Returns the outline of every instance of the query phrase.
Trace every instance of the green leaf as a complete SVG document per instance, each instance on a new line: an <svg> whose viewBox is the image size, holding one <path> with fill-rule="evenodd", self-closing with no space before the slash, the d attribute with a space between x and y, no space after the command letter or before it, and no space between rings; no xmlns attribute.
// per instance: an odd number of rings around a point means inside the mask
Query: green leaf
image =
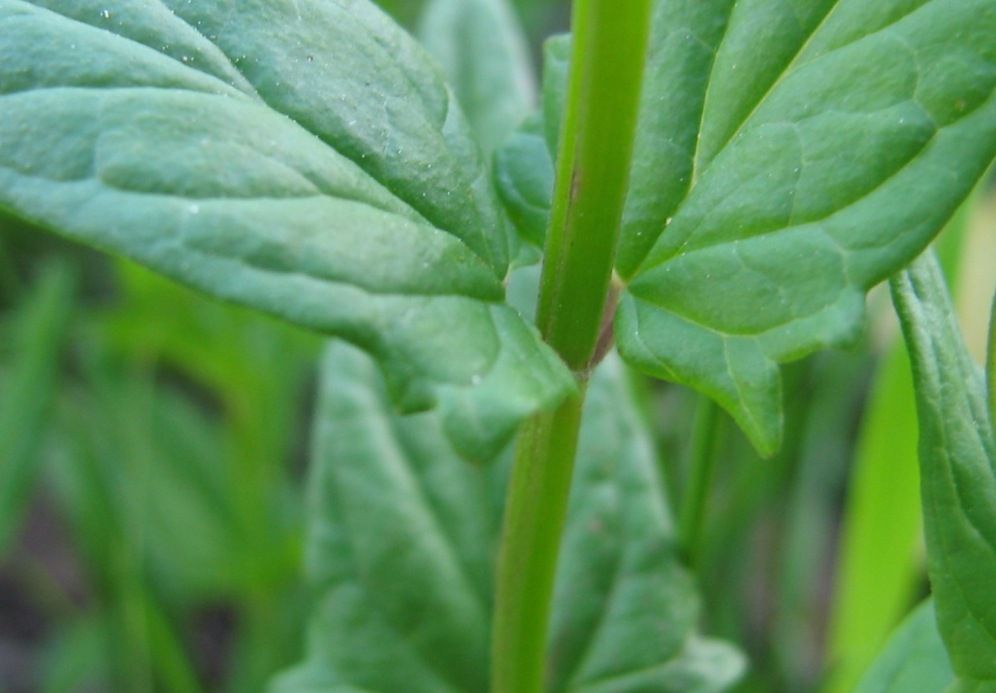
<svg viewBox="0 0 996 693"><path fill-rule="evenodd" d="M326 353L311 480L309 572L321 595L312 624L308 659L276 682L276 691L478 692L487 689L493 565L510 458L507 450L498 463L478 468L462 464L445 438L436 412L398 418L389 408L383 384L367 356L336 343ZM649 438L631 401L620 361L612 356L597 370L590 387L556 591L549 659L550 691L620 691L718 690L738 676L743 662L728 646L695 635L698 606L691 579L677 562L671 521Z"/></svg>
<svg viewBox="0 0 996 693"><path fill-rule="evenodd" d="M940 268L933 253L927 253L892 281L892 293L911 357L920 429L921 488L930 577L939 628L955 672L967 690L996 689L996 602L993 598L993 585L996 578L996 442L986 406L985 387L982 374L965 349Z"/></svg>
<svg viewBox="0 0 996 693"><path fill-rule="evenodd" d="M543 46L542 106L540 111L527 118L522 124L494 154L495 183L500 197L521 238L542 248L549 220L555 173L553 158L558 145L560 124L565 101L570 51L570 36L559 35L547 39Z"/></svg>
<svg viewBox="0 0 996 693"><path fill-rule="evenodd" d="M61 265L53 265L46 268L36 287L21 305L11 327L13 347L10 364L0 379L0 555L4 555L13 536L18 528L24 508L32 496L32 485L37 474L44 436L48 431L47 423L51 416L52 405L58 383L59 363L73 304L74 280L70 269Z"/></svg>
<svg viewBox="0 0 996 693"><path fill-rule="evenodd" d="M494 154L495 184L502 202L520 237L537 246L543 246L549 220L555 173L553 158L559 142L559 131L566 95L570 41L569 35L559 35L547 39L543 46L542 109L528 118L520 126Z"/></svg>
<svg viewBox="0 0 996 693"><path fill-rule="evenodd" d="M620 262L620 272L633 279L617 316L617 336L622 353L646 371L694 386L715 398L731 412L762 452L776 448L781 432L779 363L820 348L851 343L862 329L864 292L913 258L943 226L996 154L996 43L996 8L984 0L786 2L758 0L733 4L727 18L708 18L726 24L712 65L696 80L702 104L694 149L684 152L685 168L646 171L689 190L679 198L659 183L653 195L641 196L642 165L634 164L633 206L658 209L653 226L637 223L628 234L628 263ZM680 41L702 54L694 23ZM688 26L696 15L689 11L669 27ZM649 85L646 100L660 94Z"/></svg>
<svg viewBox="0 0 996 693"><path fill-rule="evenodd" d="M869 392L851 471L839 553L840 557L830 629L830 658L834 662L833 679L826 693L848 693L909 607L922 579L922 524L920 502L915 394L907 349L898 333L891 347L881 356ZM934 245L943 270L953 285L961 273L960 259L976 193L965 202Z"/></svg>
<svg viewBox="0 0 996 693"><path fill-rule="evenodd" d="M818 349L851 344L862 330L864 293L915 257L948 220L996 155L996 10L988 0L758 0L740 1L657 0L632 170L617 260L617 273L627 285L616 316L616 339L623 357L646 373L691 386L713 398L731 413L763 454L778 447L782 430L780 365ZM562 97L561 62L547 54L553 66L544 82L544 108L548 146L558 122L557 105Z"/></svg>
<svg viewBox="0 0 996 693"><path fill-rule="evenodd" d="M407 410L425 409L440 401L448 413L447 426L464 453L484 455L497 448L524 414L553 403L573 386L568 373L515 313L501 303L511 240L485 168L459 109L429 59L411 39L368 1L266 3L239 10L228 4L135 0L113 6L94 0L0 1L0 103L0 209L93 246L127 256L212 295L263 310L309 328L346 339L372 353L385 372L394 398Z"/></svg>
<svg viewBox="0 0 996 693"><path fill-rule="evenodd" d="M543 45L542 109L544 125L543 131L549 152L556 154L560 139L560 130L567 97L567 89L569 73L569 64L571 53L571 37L568 33L551 37ZM648 40L653 40L652 35Z"/></svg>
<svg viewBox="0 0 996 693"><path fill-rule="evenodd" d="M906 693L913 690L922 693L941 693L953 682L954 678L949 660L937 631L933 603L928 600L919 606L895 631L881 653L858 685L855 693Z"/></svg>
<svg viewBox="0 0 996 693"><path fill-rule="evenodd" d="M515 131L495 153L495 181L497 190L511 220L523 239L537 246L542 246L548 223L554 183L554 171L553 162L543 133L544 121L537 114L528 118L519 129Z"/></svg>
<svg viewBox="0 0 996 693"><path fill-rule="evenodd" d="M506 0L431 0L424 10L418 31L421 43L440 65L453 88L479 144L486 153L490 153L509 136L529 112L535 93L535 86L526 41L514 9Z"/></svg>

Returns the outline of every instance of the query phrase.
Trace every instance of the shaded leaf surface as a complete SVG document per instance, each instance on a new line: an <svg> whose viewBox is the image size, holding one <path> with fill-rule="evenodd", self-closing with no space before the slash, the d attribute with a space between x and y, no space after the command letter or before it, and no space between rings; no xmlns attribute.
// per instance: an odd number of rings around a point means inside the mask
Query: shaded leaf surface
<svg viewBox="0 0 996 693"><path fill-rule="evenodd" d="M915 690L924 693L941 693L955 680L950 663L937 629L934 607L930 600L919 606L895 631L881 653L858 685L855 693L904 693Z"/></svg>
<svg viewBox="0 0 996 693"><path fill-rule="evenodd" d="M498 446L520 416L557 399L570 385L568 374L517 315L501 303L510 241L486 171L458 106L421 48L366 0L229 5L131 0L110 6L91 0L1 0L0 25L0 209L70 237L127 256L215 296L245 304L357 344L376 355L396 399L407 409L422 409L442 400L450 415L448 427L463 451L484 454Z"/></svg>
<svg viewBox="0 0 996 693"><path fill-rule="evenodd" d="M933 254L927 253L892 281L892 294L911 356L920 428L921 489L928 554L928 567L940 633L964 690L996 690L996 602L993 598L993 586L996 581L996 443L986 405L983 375L965 349L940 268Z"/></svg>
<svg viewBox="0 0 996 693"><path fill-rule="evenodd" d="M555 176L552 158L543 133L544 121L539 115L532 115L523 123L495 153L495 165L496 187L511 220L524 239L537 246L542 246L548 223Z"/></svg>
<svg viewBox="0 0 996 693"><path fill-rule="evenodd" d="M326 354L312 478L309 572L321 594L311 628L309 660L277 681L278 691L487 691L493 565L510 454L483 468L463 465L445 439L436 413L399 417L390 412L381 381L367 358L357 351L337 343ZM550 645L550 689L557 691L618 691L719 690L738 676L742 660L728 647L693 634L698 608L690 577L677 565L671 523L649 440L631 403L619 361L613 357L596 373L590 388L555 599Z"/></svg>
<svg viewBox="0 0 996 693"><path fill-rule="evenodd" d="M780 364L817 349L851 343L862 330L864 292L915 257L942 227L996 155L996 8L985 0L903 0L733 1L657 0L616 272L628 285L616 316L616 338L623 357L649 374L689 385L709 395L730 411L762 453L775 450L782 434ZM548 149L563 89L563 81L552 77L543 84ZM548 57L553 76L564 72L561 61ZM500 182L506 201L510 186Z"/></svg>

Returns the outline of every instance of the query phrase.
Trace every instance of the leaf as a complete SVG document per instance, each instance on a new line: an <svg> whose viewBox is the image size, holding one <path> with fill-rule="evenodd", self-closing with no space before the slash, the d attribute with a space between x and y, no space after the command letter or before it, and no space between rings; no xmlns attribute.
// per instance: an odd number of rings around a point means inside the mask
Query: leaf
<svg viewBox="0 0 996 693"><path fill-rule="evenodd" d="M569 34L551 36L544 44L543 51L544 62L542 84L543 89L542 102L542 110L544 122L544 133L549 153L556 154L559 144L561 123L566 102L571 50L571 38Z"/></svg>
<svg viewBox="0 0 996 693"><path fill-rule="evenodd" d="M915 395L907 348L898 333L887 351L880 356L860 426L845 507L836 590L830 622L830 657L834 664L833 678L826 693L849 693L908 608L922 580L923 562ZM933 245L945 274L953 285L963 273L961 265L965 235L977 195L972 193Z"/></svg>
<svg viewBox="0 0 996 693"><path fill-rule="evenodd" d="M53 265L46 268L34 290L18 308L18 313L11 326L12 362L0 382L0 505L0 555L4 555L19 525L24 508L32 496L32 486L38 470L42 446L58 383L59 357L63 348L73 303L74 279L69 267Z"/></svg>
<svg viewBox="0 0 996 693"><path fill-rule="evenodd" d="M554 186L554 157L558 144L560 122L565 103L570 41L569 35L559 35L547 39L543 46L542 109L528 118L522 124L495 153L495 182L498 193L520 237L537 246L543 245L548 223Z"/></svg>
<svg viewBox="0 0 996 693"><path fill-rule="evenodd" d="M526 120L520 129L514 132L494 154L496 187L511 220L523 239L537 246L542 246L548 223L554 184L554 173L553 162L543 134L543 119L535 115Z"/></svg>
<svg viewBox="0 0 996 693"><path fill-rule="evenodd" d="M914 690L923 693L942 693L954 679L949 660L937 631L933 603L928 600L916 608L895 631L882 651L857 687L856 693L906 693Z"/></svg>
<svg viewBox="0 0 996 693"><path fill-rule="evenodd" d="M493 565L510 457L507 450L497 463L477 468L463 464L445 439L436 412L399 418L390 410L383 385L367 356L342 344L331 345L325 358L310 489L309 573L321 596L314 613L307 661L276 681L276 691L343 691L473 692L487 690ZM729 647L694 635L698 607L691 580L676 559L672 527L649 438L629 397L621 364L612 356L594 375L589 393L556 592L550 646L550 690L558 691L718 690L737 677L743 662Z"/></svg>
<svg viewBox="0 0 996 693"><path fill-rule="evenodd" d="M371 352L385 371L394 398L407 410L426 409L439 401L447 412L447 427L464 453L484 455L500 445L523 415L555 402L574 385L564 367L502 299L510 238L484 165L454 99L419 46L366 0L256 4L240 10L229 4L131 0L110 6L95 0L0 1L0 104L0 209L80 241L126 256L212 295L263 310L309 328L343 338Z"/></svg>
<svg viewBox="0 0 996 693"><path fill-rule="evenodd" d="M421 43L438 62L454 90L479 144L486 153L490 153L509 136L529 112L536 91L526 41L514 9L506 0L431 0L423 11L418 31Z"/></svg>
<svg viewBox="0 0 996 693"><path fill-rule="evenodd" d="M921 490L928 555L928 567L940 633L964 690L996 688L996 602L993 598L993 585L996 578L996 443L986 407L983 375L965 349L940 268L933 253L927 253L892 281L892 295L911 357L920 429Z"/></svg>
<svg viewBox="0 0 996 693"><path fill-rule="evenodd" d="M614 354L602 364L590 384L584 410L575 471L554 596L550 644L551 689L590 693L616 691L721 691L738 679L744 665L740 657L726 645L694 635L699 618L699 605L693 582L678 560L674 526L651 435L631 393L624 365Z"/></svg>
<svg viewBox="0 0 996 693"><path fill-rule="evenodd" d="M647 373L690 386L712 397L730 412L763 454L777 449L782 431L780 365L818 349L852 344L862 330L864 292L913 259L948 220L996 155L996 10L988 0L790 0L717 1L656 0L639 125L617 259L617 272L626 285L616 316L615 335L623 358ZM548 145L564 86L560 78L544 80L544 110ZM552 73L565 71L557 60Z"/></svg>

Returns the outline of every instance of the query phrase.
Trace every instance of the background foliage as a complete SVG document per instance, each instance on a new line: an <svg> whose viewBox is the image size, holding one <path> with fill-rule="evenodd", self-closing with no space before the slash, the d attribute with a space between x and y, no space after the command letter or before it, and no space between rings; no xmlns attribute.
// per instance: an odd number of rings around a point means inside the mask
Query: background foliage
<svg viewBox="0 0 996 693"><path fill-rule="evenodd" d="M303 494L320 340L269 319L203 298L127 263L108 259L57 239L7 224L0 235L0 690L253 691L305 656L303 637L310 599L301 577L305 537ZM915 411L906 356L886 295L879 291L870 298L871 328L852 351L820 354L786 368L784 390L788 400L784 447L773 459L761 460L730 419L720 415L716 486L692 563L702 596L701 629L744 646L751 665L738 691L850 690L895 627L926 594L917 492ZM984 185L937 243L971 349L980 361L996 260L996 193ZM684 482L696 396L684 388L651 382L615 366L635 400L631 416L645 419L658 437L647 443L672 501ZM525 58L539 64L539 39L566 26L566 6L553 0L519 0L516 7L531 39ZM431 20L419 25L419 2L382 3L431 44ZM890 652L921 646L925 608L914 613Z"/></svg>

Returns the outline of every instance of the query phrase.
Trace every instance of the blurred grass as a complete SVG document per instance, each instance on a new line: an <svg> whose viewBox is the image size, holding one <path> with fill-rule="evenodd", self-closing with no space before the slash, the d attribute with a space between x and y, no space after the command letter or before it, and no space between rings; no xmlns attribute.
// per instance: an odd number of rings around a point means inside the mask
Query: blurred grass
<svg viewBox="0 0 996 693"><path fill-rule="evenodd" d="M12 345L0 395L0 528L0 555L6 554L12 535L16 530L37 472L37 462L56 392L60 358L73 305L74 279L72 270L64 263L47 264L2 334L4 343Z"/></svg>
<svg viewBox="0 0 996 693"><path fill-rule="evenodd" d="M0 567L0 580L13 588L14 619L0 607L0 690L259 691L273 673L298 658L303 631L304 601L299 581L302 527L300 475L305 447L310 378L319 339L242 310L209 301L134 266L85 255L85 275L104 274L111 294L88 287L73 304L74 249L26 241L26 231L5 227L0 238L20 250L4 255L0 324L0 536L13 536ZM29 515L18 537L16 520L26 506ZM11 642L30 630L32 643Z"/></svg>
<svg viewBox="0 0 996 693"><path fill-rule="evenodd" d="M917 464L917 425L908 357L902 344L895 344L877 368L866 414L859 436L843 527L834 611L829 638L829 655L834 671L828 691L851 691L896 624L913 602L917 585L922 579L917 553L920 528L919 494Z"/></svg>

